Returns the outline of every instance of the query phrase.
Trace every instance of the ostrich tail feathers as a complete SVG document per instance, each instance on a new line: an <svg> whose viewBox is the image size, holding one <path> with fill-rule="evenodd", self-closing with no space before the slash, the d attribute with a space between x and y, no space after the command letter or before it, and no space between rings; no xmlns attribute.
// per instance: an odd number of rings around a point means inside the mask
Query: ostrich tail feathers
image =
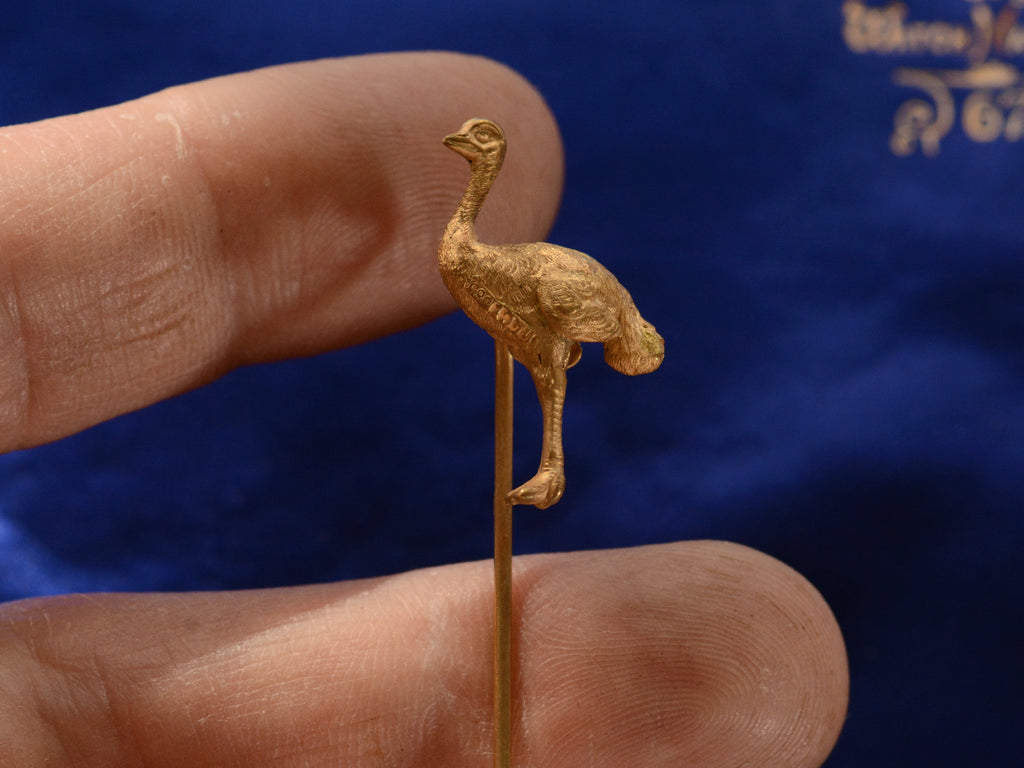
<svg viewBox="0 0 1024 768"><path fill-rule="evenodd" d="M654 327L642 320L639 332L633 339L626 335L605 343L604 348L605 361L614 369L626 375L638 375L652 372L660 366L664 358L664 340Z"/></svg>

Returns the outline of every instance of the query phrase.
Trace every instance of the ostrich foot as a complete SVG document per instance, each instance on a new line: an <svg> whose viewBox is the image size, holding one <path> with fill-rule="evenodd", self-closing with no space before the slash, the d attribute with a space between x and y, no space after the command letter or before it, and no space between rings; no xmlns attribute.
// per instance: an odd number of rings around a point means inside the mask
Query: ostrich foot
<svg viewBox="0 0 1024 768"><path fill-rule="evenodd" d="M563 494L565 486L565 480L563 471L550 468L546 468L541 470L532 478L524 484L506 494L506 501L512 505L532 505L540 509L545 509L556 503Z"/></svg>

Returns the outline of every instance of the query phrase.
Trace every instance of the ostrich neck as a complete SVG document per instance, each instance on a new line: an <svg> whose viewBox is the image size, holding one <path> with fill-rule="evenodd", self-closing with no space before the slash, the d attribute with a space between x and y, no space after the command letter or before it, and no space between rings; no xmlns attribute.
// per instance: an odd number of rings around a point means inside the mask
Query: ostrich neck
<svg viewBox="0 0 1024 768"><path fill-rule="evenodd" d="M485 199L498 174L501 167L501 158L495 162L481 159L471 164L471 175L469 183L457 209L449 225L449 231L465 231L472 232L474 223Z"/></svg>

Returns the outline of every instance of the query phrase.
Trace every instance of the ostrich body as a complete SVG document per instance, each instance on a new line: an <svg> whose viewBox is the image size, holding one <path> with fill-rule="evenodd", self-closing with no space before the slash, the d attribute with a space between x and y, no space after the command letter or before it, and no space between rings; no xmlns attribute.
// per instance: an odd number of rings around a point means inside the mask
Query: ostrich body
<svg viewBox="0 0 1024 768"><path fill-rule="evenodd" d="M564 457L562 443L562 416L566 387L566 372L581 356L580 341L603 343L606 363L629 376L654 371L665 356L663 338L639 314L628 292L606 268L584 253L547 243L492 245L479 242L473 225L483 202L502 165L507 145L501 128L489 120L467 120L458 133L447 136L443 143L471 162L470 183L442 238L438 256L441 276L457 303L476 324L507 346L512 356L527 368L532 376L543 413L543 443L539 469L531 480L509 492L507 502L546 508L558 501L564 490Z"/></svg>

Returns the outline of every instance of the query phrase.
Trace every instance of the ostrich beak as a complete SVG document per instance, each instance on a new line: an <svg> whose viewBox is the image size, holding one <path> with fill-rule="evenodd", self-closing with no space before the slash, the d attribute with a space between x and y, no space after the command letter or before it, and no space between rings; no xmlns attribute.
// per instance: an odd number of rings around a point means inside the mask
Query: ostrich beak
<svg viewBox="0 0 1024 768"><path fill-rule="evenodd" d="M447 136L443 139L443 143L448 147L469 160L473 160L479 153L476 148L464 134L453 134Z"/></svg>

